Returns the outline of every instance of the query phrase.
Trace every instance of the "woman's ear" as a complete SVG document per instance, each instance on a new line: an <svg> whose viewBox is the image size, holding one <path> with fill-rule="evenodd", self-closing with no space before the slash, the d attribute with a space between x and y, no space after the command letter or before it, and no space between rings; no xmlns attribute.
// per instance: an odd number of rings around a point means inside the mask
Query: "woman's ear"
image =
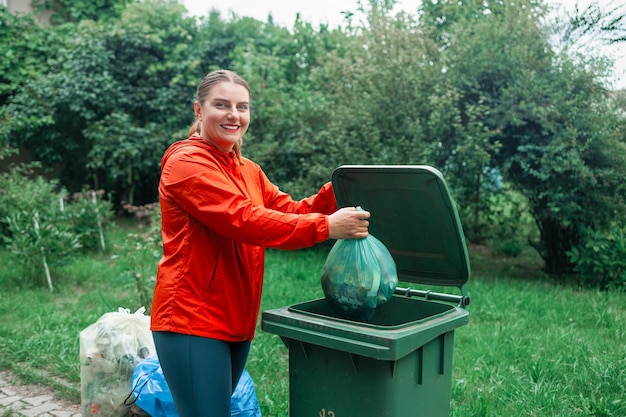
<svg viewBox="0 0 626 417"><path fill-rule="evenodd" d="M200 119L201 121L201 108L200 104L196 101L194 103L194 112L199 121Z"/></svg>

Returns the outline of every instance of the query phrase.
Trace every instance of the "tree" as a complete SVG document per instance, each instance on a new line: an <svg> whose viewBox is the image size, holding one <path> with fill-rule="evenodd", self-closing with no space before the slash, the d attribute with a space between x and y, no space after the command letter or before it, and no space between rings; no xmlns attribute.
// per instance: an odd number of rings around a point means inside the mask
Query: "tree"
<svg viewBox="0 0 626 417"><path fill-rule="evenodd" d="M496 3L480 13L468 12L465 5L449 6L445 18L440 16L430 22L451 22L440 37L448 66L447 73L463 96L462 106L466 108L472 104L486 106L489 110L481 122L493 133L490 153L495 165L515 189L527 197L532 215L540 232L540 240L532 243L544 260L549 273L560 274L572 272L573 267L566 252L581 243L581 227L605 228L618 218L623 219L624 189L619 185L626 169L624 154L624 118L608 98L602 81L606 67L591 58L582 66L565 53L557 54L549 42L549 32L542 22L544 8L532 1L523 2L513 7L505 3Z"/></svg>
<svg viewBox="0 0 626 417"><path fill-rule="evenodd" d="M51 12L50 21L53 25L57 25L69 22L79 22L83 20L108 20L117 18L120 14L126 5L137 0L37 0L33 0L33 7L36 13L42 15L46 12Z"/></svg>
<svg viewBox="0 0 626 417"><path fill-rule="evenodd" d="M261 164L272 180L296 196L305 196L317 191L322 183L328 181L328 175L321 179L311 171L311 157L319 152L326 154L320 147L318 139L325 126L327 108L323 87L312 78L312 74L320 70L328 56L343 48L345 38L341 31L331 30L324 25L316 29L310 24L297 20L292 34L287 29L271 25L265 25L261 43L256 39L250 39L245 47L240 47L235 50L233 65L248 81L252 89L252 99L253 121L244 143L244 151Z"/></svg>
<svg viewBox="0 0 626 417"><path fill-rule="evenodd" d="M197 60L194 56L195 20L184 16L185 10L180 4L158 1L129 4L119 21L99 23L88 21L65 26L71 35L65 38L55 60L51 61L50 72L30 80L2 111L7 124L3 126L10 143L30 148L46 166L60 166L60 182L71 191L80 191L87 182L109 190L117 203L138 197L138 201L151 202L155 200L160 156L175 134L185 127L191 118L190 104L193 93L192 81L197 82ZM120 143L122 138L129 142ZM113 163L120 164L112 169Z"/></svg>
<svg viewBox="0 0 626 417"><path fill-rule="evenodd" d="M501 215L503 202L517 214L530 213L536 226L529 238L552 273L571 273L583 249L609 240L606 230L624 225L624 102L609 97L603 83L611 66L609 58L585 53L586 39L617 43L624 41L624 15L618 7L605 13L593 8L555 24L548 17L548 7L540 0L486 2L441 0L424 2L415 17L404 13L392 15L394 0L369 0L360 10L362 21L350 14L343 29L316 28L297 19L293 31L265 22L233 15L224 21L216 10L199 19L186 17L183 6L166 0L149 0L128 4L116 18L67 23L39 33L24 21L2 16L11 35L0 34L0 44L7 52L2 97L0 137L6 143L32 148L44 164L61 166L61 184L76 192L86 181L110 191L115 202L154 202L160 156L170 142L184 138L193 119L192 103L199 80L213 68L235 69L247 79L252 89L252 123L244 143L244 152L262 165L272 180L298 197L315 192L336 166L344 164L430 164L444 171L471 239L488 240L520 231ZM53 36L64 40L48 50L43 43Z"/></svg>
<svg viewBox="0 0 626 417"><path fill-rule="evenodd" d="M59 42L58 32L43 28L36 23L31 15L15 15L9 12L6 7L0 7L0 54L3 58L0 62L0 106L4 106L9 100L28 80L46 72L48 68L48 59L56 53L55 45Z"/></svg>
<svg viewBox="0 0 626 417"><path fill-rule="evenodd" d="M303 126L292 130L301 133L300 140L288 149L300 149L302 153L297 161L302 170L289 184L319 184L329 178L332 169L343 164L430 164L450 173L463 170L463 165L479 154L466 150L477 148L477 143L487 143L489 133L480 124L483 108L474 104L471 108L461 109L458 103L462 97L446 77L440 53L428 30L424 30L412 16L403 13L391 16L392 2L373 2L363 11L366 21L360 26L350 26L340 48L327 52L322 63L310 72L307 90L303 88L302 112L295 112ZM461 154L465 155L463 162L458 159Z"/></svg>
<svg viewBox="0 0 626 417"><path fill-rule="evenodd" d="M196 43L199 74L200 78L210 71L218 69L231 69L234 65L233 60L237 48L245 47L249 42L261 44L272 41L267 39L274 29L281 30L270 23L265 24L252 18L233 15L227 20L222 18L218 11L212 10L208 16L199 21Z"/></svg>
<svg viewBox="0 0 626 417"><path fill-rule="evenodd" d="M572 272L574 267L566 253L573 248L584 244L583 230L608 230L615 223L626 223L625 211L626 191L622 181L626 173L626 146L624 132L626 121L611 101L607 100L604 88L584 74L573 71L556 73L526 82L519 91L519 102L527 103L522 115L524 124L515 128L509 127L503 131L513 140L506 145L508 157L503 163L508 177L529 199L533 216L539 228L541 240L532 244L545 260L547 272L559 274Z"/></svg>

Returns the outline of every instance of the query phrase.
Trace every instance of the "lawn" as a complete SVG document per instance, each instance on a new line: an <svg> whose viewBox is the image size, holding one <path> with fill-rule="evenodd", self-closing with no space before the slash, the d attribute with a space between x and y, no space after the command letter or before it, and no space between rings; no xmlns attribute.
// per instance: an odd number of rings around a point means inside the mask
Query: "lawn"
<svg viewBox="0 0 626 417"><path fill-rule="evenodd" d="M626 295L582 289L544 277L539 260L530 251L515 259L492 254L486 247L470 246L472 273L468 286L472 302L468 307L470 323L455 330L450 416L466 417L481 416L505 417L512 416L626 416ZM55 291L22 282L15 275L15 262L8 253L0 251L0 261L4 266L0 272L0 368L11 370L26 381L50 385L64 398L80 402L79 332L97 320L102 314L124 307L133 311L141 306L137 276L128 271L137 269L137 257L128 257L129 243L133 244L135 229L118 228L106 235L110 243L106 253L80 257L54 270ZM326 255L325 248L292 252L268 251L262 310L271 309L322 297L320 274ZM258 397L264 417L288 417L288 351L278 336L264 332L259 329L250 354L247 369L255 382ZM143 282L149 282L155 266L143 258Z"/></svg>

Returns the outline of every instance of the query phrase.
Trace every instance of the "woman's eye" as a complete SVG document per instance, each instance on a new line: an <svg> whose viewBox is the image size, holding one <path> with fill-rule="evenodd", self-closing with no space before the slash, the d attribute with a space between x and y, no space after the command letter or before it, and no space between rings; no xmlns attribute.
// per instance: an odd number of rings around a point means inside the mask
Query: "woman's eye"
<svg viewBox="0 0 626 417"><path fill-rule="evenodd" d="M225 108L227 107L225 103L221 102L217 102L215 105L216 107L222 109L220 108Z"/></svg>
<svg viewBox="0 0 626 417"><path fill-rule="evenodd" d="M244 112L248 110L248 105L244 104L241 104L237 106L237 110L240 111Z"/></svg>

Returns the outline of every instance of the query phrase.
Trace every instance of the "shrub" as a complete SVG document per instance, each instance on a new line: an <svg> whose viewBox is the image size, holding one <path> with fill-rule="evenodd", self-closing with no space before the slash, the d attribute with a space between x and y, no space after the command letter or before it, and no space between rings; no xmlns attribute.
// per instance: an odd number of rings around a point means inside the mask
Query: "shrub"
<svg viewBox="0 0 626 417"><path fill-rule="evenodd" d="M583 284L587 286L598 286L601 290L614 289L626 289L626 248L626 227L614 227L609 231L598 231L587 229L582 229L582 243L566 253L574 265L574 271L578 273Z"/></svg>
<svg viewBox="0 0 626 417"><path fill-rule="evenodd" d="M53 290L51 268L67 262L69 256L81 250L89 250L99 246L105 250L103 228L108 225L112 215L111 204L103 199L103 192L88 191L68 196L66 190L58 186L57 180L47 180L39 176L33 176L32 168L38 165L35 163L16 165L0 175L0 239L13 255L12 261L21 266L22 272L18 277L19 281L36 284L39 278L44 276L49 288Z"/></svg>
<svg viewBox="0 0 626 417"><path fill-rule="evenodd" d="M12 214L18 211L23 210L33 212L37 211L42 213L48 210L53 200L58 202L61 195L57 195L54 191L59 186L56 180L48 181L41 177L33 177L34 170L41 166L36 162L28 164L20 164L12 167L6 172L0 174L0 234L5 235L9 234L7 229L8 225L7 218Z"/></svg>
<svg viewBox="0 0 626 417"><path fill-rule="evenodd" d="M15 257L15 261L21 264L23 273L19 276L24 280L36 282L37 277L45 277L49 289L53 289L50 267L61 263L73 252L78 250L81 246L77 235L71 232L68 224L62 221L58 221L58 212L50 212L41 217L37 211L31 212L23 210L13 213L5 219L11 236L3 236L8 248Z"/></svg>
<svg viewBox="0 0 626 417"><path fill-rule="evenodd" d="M100 249L102 251L106 251L106 246L104 236L104 228L112 226L113 210L112 203L106 199L104 190L84 190L80 193L68 194L64 199L68 203L65 211L66 217L66 221L72 224L73 231L78 235L82 247L88 251Z"/></svg>
<svg viewBox="0 0 626 417"><path fill-rule="evenodd" d="M132 212L142 214L137 217L141 230L129 232L119 251L121 260L127 264L126 272L134 281L139 300L139 305L145 306L149 315L151 308L152 295L156 281L156 266L162 254L161 220L159 207L156 203L133 208Z"/></svg>
<svg viewBox="0 0 626 417"><path fill-rule="evenodd" d="M482 228L487 242L493 249L497 253L512 257L517 257L529 246L528 242L537 238L538 234L537 227L529 213L527 199L519 193L506 187L499 192L495 192L487 196L487 208L482 215L484 224Z"/></svg>

